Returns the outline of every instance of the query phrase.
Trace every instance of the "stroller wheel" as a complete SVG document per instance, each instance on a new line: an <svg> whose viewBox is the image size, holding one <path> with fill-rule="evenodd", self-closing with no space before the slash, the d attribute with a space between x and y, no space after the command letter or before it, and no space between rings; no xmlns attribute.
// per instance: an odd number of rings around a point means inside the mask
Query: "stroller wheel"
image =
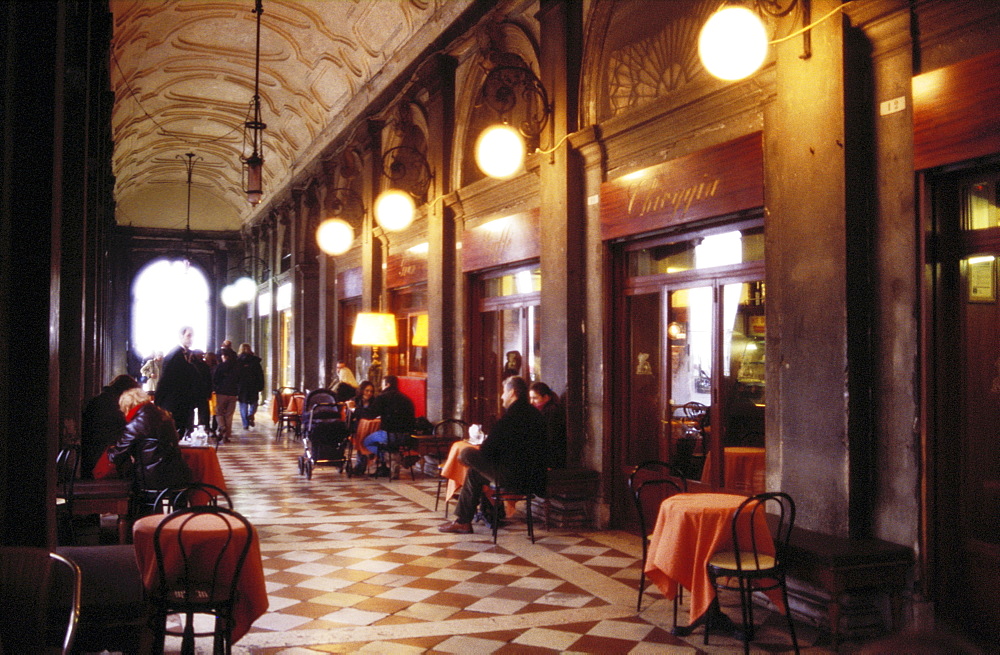
<svg viewBox="0 0 1000 655"><path fill-rule="evenodd" d="M304 456L300 455L298 459L298 463L299 473L301 475L305 473L305 460Z"/></svg>
<svg viewBox="0 0 1000 655"><path fill-rule="evenodd" d="M306 471L306 475L307 479L311 480L313 469L313 463L311 460L307 460L305 465Z"/></svg>

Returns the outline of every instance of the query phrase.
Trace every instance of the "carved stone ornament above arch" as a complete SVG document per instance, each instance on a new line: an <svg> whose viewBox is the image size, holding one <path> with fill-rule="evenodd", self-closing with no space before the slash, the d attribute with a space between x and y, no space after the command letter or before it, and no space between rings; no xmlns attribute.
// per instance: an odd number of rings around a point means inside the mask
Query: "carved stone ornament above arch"
<svg viewBox="0 0 1000 655"><path fill-rule="evenodd" d="M583 126L594 125L637 109L675 93L686 86L708 77L698 57L698 37L702 26L718 8L719 0L637 0L629 2L616 2L612 0L597 0L587 29L581 106Z"/></svg>

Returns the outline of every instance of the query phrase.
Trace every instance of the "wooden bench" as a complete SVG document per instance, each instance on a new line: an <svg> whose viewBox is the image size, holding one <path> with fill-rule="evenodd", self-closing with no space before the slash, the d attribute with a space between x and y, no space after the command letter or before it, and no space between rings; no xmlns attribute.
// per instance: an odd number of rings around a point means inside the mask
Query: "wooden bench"
<svg viewBox="0 0 1000 655"><path fill-rule="evenodd" d="M912 548L877 539L852 539L833 536L795 526L792 531L786 560L790 577L807 582L827 592L830 597L827 608L834 646L839 644L842 602L846 594L877 591L889 594L892 611L890 631L896 632L901 628L904 594L914 562L914 554Z"/></svg>

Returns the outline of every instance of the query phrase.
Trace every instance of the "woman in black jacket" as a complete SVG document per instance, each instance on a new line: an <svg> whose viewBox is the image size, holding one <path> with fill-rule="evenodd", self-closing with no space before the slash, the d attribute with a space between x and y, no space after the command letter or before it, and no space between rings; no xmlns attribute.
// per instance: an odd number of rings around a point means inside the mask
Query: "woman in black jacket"
<svg viewBox="0 0 1000 655"><path fill-rule="evenodd" d="M123 435L116 445L109 449L109 457L124 477L132 477L135 491L151 491L186 485L192 481L191 471L182 458L175 424L169 412L151 402L149 395L141 389L137 388L123 392L119 400L119 405L127 421Z"/></svg>

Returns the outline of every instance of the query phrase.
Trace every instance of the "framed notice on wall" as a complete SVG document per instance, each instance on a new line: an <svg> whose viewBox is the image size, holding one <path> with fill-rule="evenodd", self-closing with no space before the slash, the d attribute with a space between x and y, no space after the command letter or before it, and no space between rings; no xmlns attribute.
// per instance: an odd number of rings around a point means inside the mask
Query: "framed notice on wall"
<svg viewBox="0 0 1000 655"><path fill-rule="evenodd" d="M996 302L996 261L994 257L977 257L968 260L969 302Z"/></svg>

